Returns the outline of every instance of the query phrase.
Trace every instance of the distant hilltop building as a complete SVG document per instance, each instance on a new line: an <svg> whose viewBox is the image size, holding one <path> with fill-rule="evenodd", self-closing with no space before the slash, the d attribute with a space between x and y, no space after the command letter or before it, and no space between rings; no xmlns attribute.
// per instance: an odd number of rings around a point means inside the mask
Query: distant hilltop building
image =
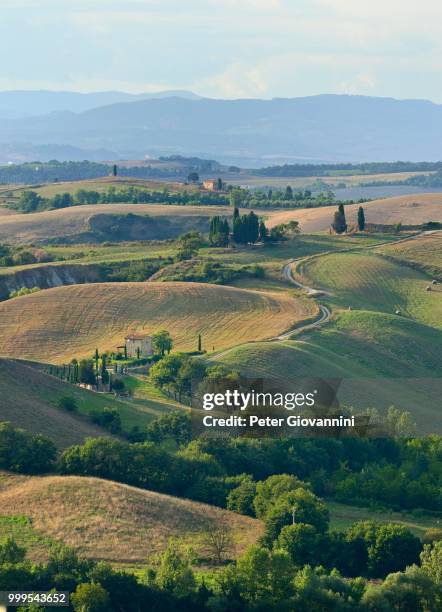
<svg viewBox="0 0 442 612"><path fill-rule="evenodd" d="M144 334L129 334L125 339L125 344L128 357L135 358L152 356L153 352L152 337L148 335Z"/></svg>
<svg viewBox="0 0 442 612"><path fill-rule="evenodd" d="M222 180L223 179L217 178L219 179L210 179L203 181L203 187L208 190L211 191L222 191L224 188L224 184Z"/></svg>

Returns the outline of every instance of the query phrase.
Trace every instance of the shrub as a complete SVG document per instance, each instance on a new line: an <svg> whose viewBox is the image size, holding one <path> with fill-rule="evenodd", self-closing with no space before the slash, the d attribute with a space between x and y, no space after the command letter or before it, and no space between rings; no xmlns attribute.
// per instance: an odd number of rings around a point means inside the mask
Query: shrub
<svg viewBox="0 0 442 612"><path fill-rule="evenodd" d="M78 409L77 403L75 399L73 397L69 396L63 396L58 399L57 403L57 407L63 410L65 410L69 412L76 412Z"/></svg>

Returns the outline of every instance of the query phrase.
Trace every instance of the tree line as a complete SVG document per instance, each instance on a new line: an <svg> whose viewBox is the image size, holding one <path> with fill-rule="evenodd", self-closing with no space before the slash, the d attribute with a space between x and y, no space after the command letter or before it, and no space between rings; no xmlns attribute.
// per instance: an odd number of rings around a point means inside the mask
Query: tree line
<svg viewBox="0 0 442 612"><path fill-rule="evenodd" d="M402 571L389 574L384 580L371 583L360 577L347 579L339 571L295 563L288 549L279 543L271 549L258 544L251 546L233 562L216 572L206 572L203 579L199 579L193 569L191 554L181 551L177 542L170 542L166 550L142 568L138 576L114 568L109 564L80 558L74 549L58 545L50 552L48 560L43 563L31 563L27 556L26 548L19 545L11 538L4 538L0 543L0 588L9 591L70 591L70 608L77 612L156 612L163 609L172 612L256 612L260 610L296 612L333 611L377 612L395 610L401 612L436 612L442 609L442 590L442 541L425 546L416 563L411 564ZM39 610L44 609L34 605L18 609Z"/></svg>

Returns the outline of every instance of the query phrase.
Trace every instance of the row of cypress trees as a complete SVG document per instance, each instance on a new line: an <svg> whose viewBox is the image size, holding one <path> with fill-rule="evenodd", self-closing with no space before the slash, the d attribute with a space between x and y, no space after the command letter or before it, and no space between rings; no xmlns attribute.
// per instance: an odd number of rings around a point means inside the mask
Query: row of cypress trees
<svg viewBox="0 0 442 612"><path fill-rule="evenodd" d="M268 231L263 221L260 222L258 216L252 211L247 214L240 215L239 210L236 206L233 213L232 232L228 220L219 216L212 217L210 223L209 236L209 240L212 245L223 247L228 246L231 233L235 243L240 244L253 244L259 241L265 241L268 236Z"/></svg>

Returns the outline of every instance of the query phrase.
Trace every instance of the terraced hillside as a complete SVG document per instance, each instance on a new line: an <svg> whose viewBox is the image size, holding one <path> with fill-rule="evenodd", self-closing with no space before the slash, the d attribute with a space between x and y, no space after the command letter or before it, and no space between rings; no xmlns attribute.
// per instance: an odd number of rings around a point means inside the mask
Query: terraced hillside
<svg viewBox="0 0 442 612"><path fill-rule="evenodd" d="M173 336L176 349L192 349L196 347L198 333L202 335L203 345L210 350L214 345L220 349L245 341L260 340L275 336L316 312L315 303L285 295L251 291L222 286L193 283L166 282L162 283L110 283L66 286L43 291L0 303L0 355L56 362L68 361L72 358L91 355L97 346L101 350L113 349L122 343L126 333L142 330L149 333L166 328Z"/></svg>
<svg viewBox="0 0 442 612"><path fill-rule="evenodd" d="M399 223L406 225L418 225L431 221L442 222L442 193L426 193L400 196L371 201L363 204L367 223L391 225ZM269 215L269 227L295 220L299 221L301 230L305 233L327 231L331 224L337 206L328 206L326 207L276 212ZM352 204L345 207L347 223L355 226L357 222L357 210L361 204Z"/></svg>
<svg viewBox="0 0 442 612"><path fill-rule="evenodd" d="M228 522L238 543L238 554L247 546L255 542L262 532L261 523L257 520L207 505L95 478L75 477L32 477L14 476L1 473L0 478L0 503L3 517L15 517L22 522L22 527L17 534L18 541L26 535L24 543L30 546L30 555L35 559L45 558L52 542L62 542L75 548L82 556L104 560L117 564L146 565L149 557L165 549L170 538L175 537L190 544L196 552L203 534L210 526L221 522ZM8 523L2 524L2 531L7 533Z"/></svg>

